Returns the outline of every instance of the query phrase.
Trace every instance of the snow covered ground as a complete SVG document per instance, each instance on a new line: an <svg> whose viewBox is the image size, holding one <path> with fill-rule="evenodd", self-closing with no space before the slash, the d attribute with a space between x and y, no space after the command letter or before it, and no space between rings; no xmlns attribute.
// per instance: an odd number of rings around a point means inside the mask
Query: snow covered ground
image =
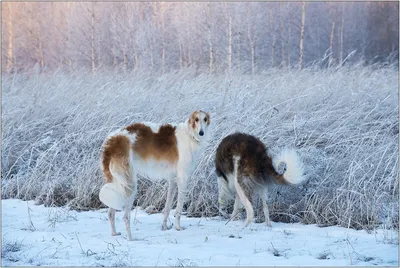
<svg viewBox="0 0 400 268"><path fill-rule="evenodd" d="M106 208L97 211L77 212L62 208L51 208L34 205L33 201L28 202L15 199L2 200L2 266L36 265L113 266L149 265L154 266L190 266L229 265L233 266L256 265L272 266L277 265L315 265L319 266L354 265L379 265L398 266L398 232L390 230L375 230L370 233L339 227L331 227L321 228L314 225L292 224L273 222L272 228L268 228L262 223L253 223L247 228L243 228L243 221L222 221L218 218L182 218L182 224L186 229L178 232L174 229L161 231L161 214L150 215L139 209L132 211L132 229L135 241L127 241L121 211L116 214L117 231L122 232L122 236L111 237ZM173 211L170 217L173 221Z"/></svg>

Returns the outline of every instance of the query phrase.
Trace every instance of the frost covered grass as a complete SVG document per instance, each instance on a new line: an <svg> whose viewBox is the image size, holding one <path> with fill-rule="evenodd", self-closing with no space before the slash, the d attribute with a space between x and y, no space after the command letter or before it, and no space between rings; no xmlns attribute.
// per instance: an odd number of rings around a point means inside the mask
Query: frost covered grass
<svg viewBox="0 0 400 268"><path fill-rule="evenodd" d="M193 110L200 109L210 112L212 124L210 143L202 155L189 185L188 199L185 205L187 216L206 217L217 215L217 185L213 162L216 148L223 137L236 131L243 131L259 137L274 155L283 147L295 147L303 159L308 182L297 188L278 186L271 188L269 206L272 221L315 223L321 225L338 225L360 229L370 229L378 225L398 228L398 199L399 195L398 164L398 71L391 68L375 69L355 66L334 70L272 70L256 76L232 75L196 75L190 71L159 75L143 73L130 74L102 73L93 74L80 72L67 74L59 72L28 77L20 74L2 77L2 198L17 198L51 206L67 205L78 210L96 209L103 207L98 198L98 192L104 181L100 168L100 151L103 140L109 132L136 121L180 122L186 119ZM135 204L143 207L154 206L153 211L162 211L166 196L166 182L154 183L146 178L141 178ZM259 200L255 200L260 213L261 209Z"/></svg>

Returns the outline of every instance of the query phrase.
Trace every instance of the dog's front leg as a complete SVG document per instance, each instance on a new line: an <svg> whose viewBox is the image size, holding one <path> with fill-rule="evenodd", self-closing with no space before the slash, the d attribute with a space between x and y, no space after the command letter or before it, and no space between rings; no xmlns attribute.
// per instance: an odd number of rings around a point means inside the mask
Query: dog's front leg
<svg viewBox="0 0 400 268"><path fill-rule="evenodd" d="M178 186L178 191L177 204L175 214L175 229L179 231L185 229L180 226L180 218L182 211L184 202L186 197L186 193L187 181L188 177L184 174L180 173L182 174L178 174L177 182Z"/></svg>
<svg viewBox="0 0 400 268"><path fill-rule="evenodd" d="M169 183L167 197L166 202L164 210L163 222L162 226L162 230L166 230L170 228L167 227L167 222L168 218L171 208L173 199L176 192L177 184L174 177L169 180Z"/></svg>

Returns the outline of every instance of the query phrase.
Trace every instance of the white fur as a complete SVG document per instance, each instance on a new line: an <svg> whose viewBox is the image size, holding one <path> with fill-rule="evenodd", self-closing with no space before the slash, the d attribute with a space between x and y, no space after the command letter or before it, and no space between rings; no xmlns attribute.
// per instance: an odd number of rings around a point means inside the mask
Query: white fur
<svg viewBox="0 0 400 268"><path fill-rule="evenodd" d="M99 197L101 202L102 202L107 206L111 208L113 208L117 210L123 210L125 207L125 199L123 195L121 195L120 187L115 183L106 183L101 189L99 193Z"/></svg>
<svg viewBox="0 0 400 268"><path fill-rule="evenodd" d="M128 238L131 238L130 233L130 228L128 231L129 214L133 200L136 194L137 178L137 174L147 176L152 180L158 180L165 179L169 180L169 186L164 213L162 228L163 230L167 229L167 221L176 189L178 189L178 197L175 215L175 228L181 231L180 221L180 217L185 199L187 182L195 167L200 150L207 140L207 124L204 123L205 114L200 112L198 122L194 130L187 122L178 124L169 124L176 127L175 135L177 140L178 160L175 164L164 161L150 160L143 160L131 150L130 161L129 159L130 174L123 173L110 163L110 171L115 181L107 184L103 186L100 192L100 200L110 208L120 210L125 208L125 214L124 219L127 226ZM120 130L112 133L108 138L115 135L124 135L128 137L133 145L136 140L136 134L131 134L125 130ZM133 187L135 187L131 196L127 196L125 193L128 186L125 178L131 178ZM157 133L161 125L149 122L143 123L152 129L153 132ZM113 235L120 234L115 232L115 228L114 219L110 219ZM198 135L202 129L204 136ZM114 217L113 210L108 213Z"/></svg>
<svg viewBox="0 0 400 268"><path fill-rule="evenodd" d="M237 194L241 202L245 207L247 215L247 216L245 223L245 227L246 225L247 227L254 217L254 211L252 205L250 201L247 197L245 193L238 180L238 169L240 158L240 156L233 155L234 169L234 174L233 172L234 179L234 183L236 191ZM235 206L234 211L233 213L237 214L238 207L237 200L235 200Z"/></svg>
<svg viewBox="0 0 400 268"><path fill-rule="evenodd" d="M305 181L305 177L303 175L303 166L298 155L295 150L291 149L285 148L275 157L273 158L273 162L275 170L278 170L280 163L285 163L286 165L286 170L283 175L286 181L287 181L292 184L299 184Z"/></svg>

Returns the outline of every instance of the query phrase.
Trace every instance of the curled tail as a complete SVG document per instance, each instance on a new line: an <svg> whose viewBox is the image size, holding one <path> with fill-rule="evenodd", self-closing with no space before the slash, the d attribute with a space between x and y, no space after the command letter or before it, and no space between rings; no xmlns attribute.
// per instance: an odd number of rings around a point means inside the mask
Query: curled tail
<svg viewBox="0 0 400 268"><path fill-rule="evenodd" d="M274 167L278 174L274 174L274 177L277 183L282 184L287 184L296 185L301 183L305 181L303 165L298 155L295 150L291 149L283 149L273 160Z"/></svg>
<svg viewBox="0 0 400 268"><path fill-rule="evenodd" d="M105 143L102 155L102 165L104 174L107 182L101 189L99 193L100 201L109 207L119 210L123 210L126 204L126 200L136 192L136 182L133 177L131 163L131 139L126 133L116 133L108 138Z"/></svg>

